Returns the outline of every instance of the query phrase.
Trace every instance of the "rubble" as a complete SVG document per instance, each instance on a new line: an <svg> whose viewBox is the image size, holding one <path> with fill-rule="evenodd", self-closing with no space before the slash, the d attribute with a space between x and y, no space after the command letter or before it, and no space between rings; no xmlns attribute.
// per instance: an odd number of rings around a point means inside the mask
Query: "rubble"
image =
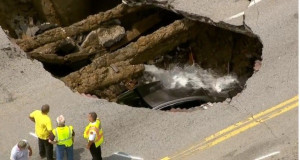
<svg viewBox="0 0 300 160"><path fill-rule="evenodd" d="M52 0L32 0L32 2L35 7L38 11L41 16L48 22L53 23L51 24L56 24L60 25L62 24L58 14L56 10Z"/></svg>
<svg viewBox="0 0 300 160"><path fill-rule="evenodd" d="M206 110L211 107L213 107L213 104L210 102L200 105L200 108L204 109L205 110Z"/></svg>
<svg viewBox="0 0 300 160"><path fill-rule="evenodd" d="M145 67L141 64L137 65L132 65L127 61L121 61L113 64L118 68L119 72L116 73L110 66L106 67L100 67L96 68L90 67L85 67L81 69L77 72L74 72L65 77L64 76L61 80L68 86L72 89L79 92L80 93L91 93L94 91L92 90L102 89L110 85L116 84L125 79L136 76L137 75L142 73Z"/></svg>
<svg viewBox="0 0 300 160"><path fill-rule="evenodd" d="M109 47L111 46L122 39L125 35L125 28L118 25L114 25L116 26L109 26L108 28L100 27L97 29L89 33L86 38L81 45L82 48L85 48L91 44L100 45L104 47Z"/></svg>
<svg viewBox="0 0 300 160"><path fill-rule="evenodd" d="M260 71L258 70L261 68L262 62L259 60L255 60L254 67L253 66L254 72Z"/></svg>
<svg viewBox="0 0 300 160"><path fill-rule="evenodd" d="M95 15L90 16L87 18L83 20L66 27L59 27L45 32L45 33L32 37L25 39L20 39L15 42L25 51L30 51L43 45L63 39L67 37L71 37L85 32L91 31L100 27L102 23L110 20L119 18L125 15L136 11L141 8L137 7L133 7L129 8L128 6L121 4L116 7L112 9L105 12L101 12Z"/></svg>
<svg viewBox="0 0 300 160"><path fill-rule="evenodd" d="M162 20L159 14L153 14L155 15L151 15L145 18L140 21L139 21L134 24L133 25L131 30L126 31L126 33L125 37L121 39L118 43L114 44L111 48L110 46L110 51L114 51L119 48L120 48L125 45L137 38L143 33L145 32L154 26L158 24Z"/></svg>

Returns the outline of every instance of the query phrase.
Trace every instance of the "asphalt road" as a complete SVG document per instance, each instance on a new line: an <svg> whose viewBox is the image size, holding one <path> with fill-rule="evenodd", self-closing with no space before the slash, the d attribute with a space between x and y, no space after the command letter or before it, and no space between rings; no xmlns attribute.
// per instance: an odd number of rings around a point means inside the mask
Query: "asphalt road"
<svg viewBox="0 0 300 160"><path fill-rule="evenodd" d="M25 54L8 41L2 30L0 30L0 123L1 130L0 153L1 159L8 159L12 147L21 139L25 138L31 143L34 153L32 159L39 159L37 142L36 138L28 134L34 131L34 125L28 118L30 112L41 107L45 102L51 106L50 115L55 126L54 119L61 114L65 116L67 125L73 125L76 133L74 148L76 160L92 159L89 153L85 148L86 141L82 138L82 133L87 122L87 112L96 111L102 120L105 139L105 143L102 147L103 154L106 160L125 160L124 156L116 156L114 152L122 152L149 160L157 160L178 153L198 144L203 139L234 124L274 106L293 97L298 94L298 13L297 0L282 1L278 0L264 0L249 8L243 3L243 10L235 9L239 13L245 11L245 23L260 37L263 44L263 59L261 69L248 80L246 89L229 103L217 103L206 110L199 110L189 113L154 111L146 109L140 109L123 106L105 101L87 97L74 93L58 80L45 71L40 63L26 58ZM187 159L255 159L273 153L273 159L298 159L298 107L284 113L215 145L210 148L191 153ZM225 14L224 9L231 9L218 5L212 5L210 10L204 5L199 5L197 1L191 1L194 3L185 3L184 9L191 12L204 11L198 14L209 15L218 7L221 12L214 12L212 20L221 20L235 13ZM179 4L185 0L174 0ZM228 23L236 23L233 18Z"/></svg>

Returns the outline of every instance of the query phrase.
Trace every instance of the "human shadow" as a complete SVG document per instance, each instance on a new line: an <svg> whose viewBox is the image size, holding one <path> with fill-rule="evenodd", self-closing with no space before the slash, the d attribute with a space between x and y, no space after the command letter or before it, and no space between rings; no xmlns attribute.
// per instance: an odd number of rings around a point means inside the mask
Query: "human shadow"
<svg viewBox="0 0 300 160"><path fill-rule="evenodd" d="M108 157L104 157L103 160L143 160L143 158L132 156L123 152L117 152L112 155Z"/></svg>
<svg viewBox="0 0 300 160"><path fill-rule="evenodd" d="M73 150L73 154L74 160L80 160L81 158L81 153L84 152L85 149L83 148L77 148Z"/></svg>

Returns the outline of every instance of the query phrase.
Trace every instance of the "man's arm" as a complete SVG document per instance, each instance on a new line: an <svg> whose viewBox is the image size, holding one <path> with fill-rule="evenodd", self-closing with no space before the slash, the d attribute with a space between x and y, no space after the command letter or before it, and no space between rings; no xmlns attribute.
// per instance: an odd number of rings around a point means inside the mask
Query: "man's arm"
<svg viewBox="0 0 300 160"><path fill-rule="evenodd" d="M10 160L17 160L16 157L16 155L12 155L10 158Z"/></svg>
<svg viewBox="0 0 300 160"><path fill-rule="evenodd" d="M33 122L35 123L35 119L34 118L29 116L29 119Z"/></svg>
<svg viewBox="0 0 300 160"><path fill-rule="evenodd" d="M74 144L75 133L73 129L72 134L72 140Z"/></svg>
<svg viewBox="0 0 300 160"><path fill-rule="evenodd" d="M56 144L58 142L55 141L55 137L53 133L51 131L49 137L48 142L52 144Z"/></svg>
<svg viewBox="0 0 300 160"><path fill-rule="evenodd" d="M12 150L11 153L10 160L16 160L16 154L14 150Z"/></svg>
<svg viewBox="0 0 300 160"><path fill-rule="evenodd" d="M24 141L26 144L26 148L27 148L29 152L29 156L32 156L32 150L30 145L26 139L21 140Z"/></svg>
<svg viewBox="0 0 300 160"><path fill-rule="evenodd" d="M35 119L34 118L37 112L35 111L34 111L30 113L29 118L31 121L35 123Z"/></svg>
<svg viewBox="0 0 300 160"><path fill-rule="evenodd" d="M101 128L101 122L99 118L96 119L99 120L100 124L99 122L99 131Z"/></svg>
<svg viewBox="0 0 300 160"><path fill-rule="evenodd" d="M28 148L29 152L29 156L32 156L32 150L29 144Z"/></svg>
<svg viewBox="0 0 300 160"><path fill-rule="evenodd" d="M88 141L88 143L86 147L88 149L90 149L90 147L93 143L95 141Z"/></svg>
<svg viewBox="0 0 300 160"><path fill-rule="evenodd" d="M51 122L50 118L49 118L46 123L46 128L49 133L49 135L52 134L52 130L53 130L52 126L52 122Z"/></svg>
<svg viewBox="0 0 300 160"><path fill-rule="evenodd" d="M88 143L86 147L88 149L90 149L90 146L94 143L96 136L95 138L96 135L95 134L97 133L91 132L90 131L88 139Z"/></svg>
<svg viewBox="0 0 300 160"><path fill-rule="evenodd" d="M86 133L89 129L89 127L87 126L84 131L83 133L83 137L86 139L88 139L89 138L87 134Z"/></svg>

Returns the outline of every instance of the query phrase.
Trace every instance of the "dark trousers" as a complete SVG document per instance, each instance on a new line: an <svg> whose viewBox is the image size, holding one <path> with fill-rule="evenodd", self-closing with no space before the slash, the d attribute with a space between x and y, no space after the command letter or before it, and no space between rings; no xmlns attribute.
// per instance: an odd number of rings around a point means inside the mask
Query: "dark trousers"
<svg viewBox="0 0 300 160"><path fill-rule="evenodd" d="M95 143L93 143L90 148L90 152L93 158L91 159L94 160L102 160L101 151L101 146L100 146L96 148Z"/></svg>
<svg viewBox="0 0 300 160"><path fill-rule="evenodd" d="M46 155L47 159L48 160L53 160L53 144L49 143L48 140L45 140L38 138L39 149L39 153L41 157L45 157Z"/></svg>

